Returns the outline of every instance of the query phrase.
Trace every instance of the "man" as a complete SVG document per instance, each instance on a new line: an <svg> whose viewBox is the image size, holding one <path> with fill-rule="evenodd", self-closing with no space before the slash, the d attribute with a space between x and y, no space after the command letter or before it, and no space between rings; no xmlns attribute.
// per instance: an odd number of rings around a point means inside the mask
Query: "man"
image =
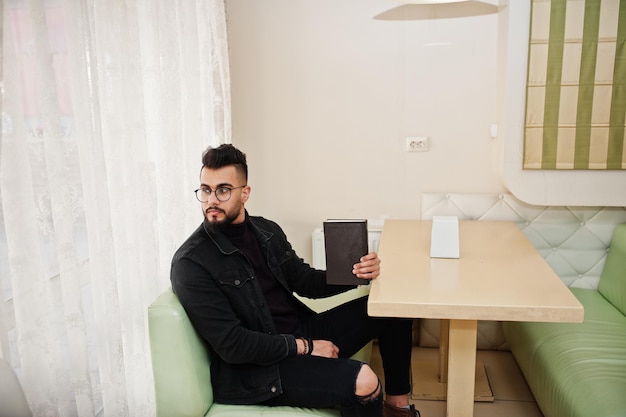
<svg viewBox="0 0 626 417"><path fill-rule="evenodd" d="M215 400L222 403L280 405L307 407L339 407L343 416L416 417L420 414L409 404L412 321L405 319L370 318L367 314L367 296L320 314L313 312L295 297L293 293L312 298L326 297L355 288L350 286L327 286L324 271L314 270L297 256L280 227L267 219L248 215L245 206L252 190L247 183L248 172L245 154L230 144L208 149L203 154L199 188L194 192L202 205L204 221L173 256L171 276L172 286L196 329L208 344L211 358L211 373ZM348 358L377 336L385 371L385 402L380 381L369 365ZM360 278L375 279L379 275L380 261L376 253L370 253L355 264L353 273Z"/></svg>

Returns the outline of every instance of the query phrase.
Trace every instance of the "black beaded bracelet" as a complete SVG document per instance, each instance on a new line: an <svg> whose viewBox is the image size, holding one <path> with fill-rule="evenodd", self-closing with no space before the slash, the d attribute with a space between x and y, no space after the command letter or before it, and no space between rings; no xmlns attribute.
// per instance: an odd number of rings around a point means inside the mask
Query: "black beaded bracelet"
<svg viewBox="0 0 626 417"><path fill-rule="evenodd" d="M303 350L304 348L302 355L308 355L309 353L309 345L307 339L300 337L299 340L302 340L303 344Z"/></svg>
<svg viewBox="0 0 626 417"><path fill-rule="evenodd" d="M307 355L312 355L313 349L313 341L312 339L308 339L307 342L307 346L308 352L307 350Z"/></svg>

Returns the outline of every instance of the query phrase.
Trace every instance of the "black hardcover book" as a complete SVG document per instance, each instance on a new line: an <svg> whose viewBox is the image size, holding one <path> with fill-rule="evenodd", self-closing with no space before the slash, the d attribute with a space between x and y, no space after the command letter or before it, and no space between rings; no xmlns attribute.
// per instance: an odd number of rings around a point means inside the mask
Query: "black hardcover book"
<svg viewBox="0 0 626 417"><path fill-rule="evenodd" d="M326 270L327 284L334 285L365 285L369 284L369 280L357 278L357 276L352 273L353 265L359 262L361 257L368 253L368 243L367 220L334 219L323 222L326 260Z"/></svg>

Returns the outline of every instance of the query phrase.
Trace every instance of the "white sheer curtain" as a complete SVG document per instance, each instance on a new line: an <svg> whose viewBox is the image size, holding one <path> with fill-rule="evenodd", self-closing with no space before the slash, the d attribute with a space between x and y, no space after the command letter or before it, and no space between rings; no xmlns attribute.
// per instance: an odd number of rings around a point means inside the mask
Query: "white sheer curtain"
<svg viewBox="0 0 626 417"><path fill-rule="evenodd" d="M17 372L34 416L150 416L155 414L146 318L147 305L169 284L169 265L173 252L202 219L192 191L197 184L201 152L205 147L230 141L230 97L224 0L4 0L2 4L2 59L0 165L0 356L9 361Z"/></svg>

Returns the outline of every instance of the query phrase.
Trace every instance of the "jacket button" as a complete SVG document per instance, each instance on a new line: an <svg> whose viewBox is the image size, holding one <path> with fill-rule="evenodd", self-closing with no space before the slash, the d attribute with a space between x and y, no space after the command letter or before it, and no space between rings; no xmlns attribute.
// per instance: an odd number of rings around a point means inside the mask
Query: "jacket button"
<svg viewBox="0 0 626 417"><path fill-rule="evenodd" d="M273 394L274 393L277 392L277 388L274 386L272 386L270 390Z"/></svg>
<svg viewBox="0 0 626 417"><path fill-rule="evenodd" d="M241 280L235 280L234 284L238 286L238 284L239 286L241 282L239 281Z"/></svg>

